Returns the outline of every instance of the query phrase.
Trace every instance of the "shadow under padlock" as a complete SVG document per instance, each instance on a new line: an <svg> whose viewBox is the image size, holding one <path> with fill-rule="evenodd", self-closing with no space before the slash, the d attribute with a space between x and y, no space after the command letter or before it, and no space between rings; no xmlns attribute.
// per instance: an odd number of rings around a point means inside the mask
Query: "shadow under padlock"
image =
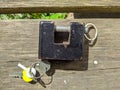
<svg viewBox="0 0 120 90"><path fill-rule="evenodd" d="M55 23L51 21L42 21L41 23L40 21L40 26L39 43L39 59L43 60L41 61L46 61L46 60L50 62L51 64L51 72L54 72L55 69L70 70L76 70L80 71L87 70L88 68L88 59L89 45L89 41L84 37L85 27L84 25L77 22L72 22L71 25L67 26L59 26L55 25Z"/></svg>

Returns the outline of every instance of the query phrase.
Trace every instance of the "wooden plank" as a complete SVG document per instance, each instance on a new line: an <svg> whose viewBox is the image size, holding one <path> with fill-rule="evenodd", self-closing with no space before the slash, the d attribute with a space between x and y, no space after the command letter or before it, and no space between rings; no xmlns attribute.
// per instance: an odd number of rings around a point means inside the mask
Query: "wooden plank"
<svg viewBox="0 0 120 90"><path fill-rule="evenodd" d="M74 17L75 19L84 18L120 18L120 13L115 13L107 12L101 13L103 12L99 13L93 12L92 13L88 12L89 13L74 13Z"/></svg>
<svg viewBox="0 0 120 90"><path fill-rule="evenodd" d="M89 0L61 0L63 1L59 0L35 0L37 1L29 0L23 0L25 1L17 0L1 0L0 3L0 13L23 13L40 12L48 12L46 13L51 12L105 12L120 13L120 1L118 0L91 0L93 1Z"/></svg>
<svg viewBox="0 0 120 90"><path fill-rule="evenodd" d="M39 84L31 84L23 82L21 79L17 79L9 77L9 74L11 74L14 72L22 71L16 66L19 62L25 65L26 66L28 66L37 61L38 61L37 56L38 58L38 38L39 34L38 33L40 20L11 20L13 21L6 20L0 21L0 82L1 82L0 86L0 90L40 90L38 89L45 90L43 89L52 90L57 90L55 89L62 90L107 90L105 89L114 90L119 90L120 86L119 82L120 80L120 59L119 61L120 55L120 38L119 40L120 32L119 28L120 23L120 19L116 19L88 19L74 20L75 21L83 22L87 23L90 22L95 24L98 29L99 36L98 37L97 42L94 47L89 47L89 54L88 61L83 64L84 60L76 62L54 62L53 64L54 70L55 68L54 78L53 82L45 88L44 88ZM54 21L58 24L64 24L62 23L69 24L72 20L60 20L58 21ZM81 69L87 65L88 69ZM98 64L94 64L94 61L98 62ZM49 78L45 77L45 80L49 80ZM66 69L71 69L69 70L64 70ZM85 59L87 58L86 56Z"/></svg>

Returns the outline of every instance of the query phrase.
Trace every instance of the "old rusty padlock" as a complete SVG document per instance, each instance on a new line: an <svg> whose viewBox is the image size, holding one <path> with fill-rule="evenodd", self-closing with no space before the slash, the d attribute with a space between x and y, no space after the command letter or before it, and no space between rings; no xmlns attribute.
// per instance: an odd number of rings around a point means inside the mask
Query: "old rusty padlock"
<svg viewBox="0 0 120 90"><path fill-rule="evenodd" d="M83 56L84 40L84 35L85 27L84 25L77 22L72 22L70 26L57 26L51 21L42 21L40 22L39 39L39 57L40 59L53 60L80 60Z"/></svg>

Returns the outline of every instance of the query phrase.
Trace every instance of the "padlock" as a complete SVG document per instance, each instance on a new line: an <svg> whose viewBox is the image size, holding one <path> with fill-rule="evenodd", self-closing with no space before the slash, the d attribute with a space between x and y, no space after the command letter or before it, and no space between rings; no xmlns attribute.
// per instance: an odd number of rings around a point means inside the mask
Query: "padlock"
<svg viewBox="0 0 120 90"><path fill-rule="evenodd" d="M43 60L80 60L83 56L84 48L83 50L84 46L84 35L85 27L84 25L77 22L72 22L70 26L57 26L51 21L42 21L41 23L40 21L39 40L39 58Z"/></svg>

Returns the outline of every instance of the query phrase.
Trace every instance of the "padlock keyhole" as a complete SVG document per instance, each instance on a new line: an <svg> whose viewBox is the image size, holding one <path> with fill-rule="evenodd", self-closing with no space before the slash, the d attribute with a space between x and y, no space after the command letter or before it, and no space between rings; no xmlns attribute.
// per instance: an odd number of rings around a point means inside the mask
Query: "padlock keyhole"
<svg viewBox="0 0 120 90"><path fill-rule="evenodd" d="M70 34L69 32L54 32L54 42L58 44L64 44L68 45L70 41L69 42Z"/></svg>

